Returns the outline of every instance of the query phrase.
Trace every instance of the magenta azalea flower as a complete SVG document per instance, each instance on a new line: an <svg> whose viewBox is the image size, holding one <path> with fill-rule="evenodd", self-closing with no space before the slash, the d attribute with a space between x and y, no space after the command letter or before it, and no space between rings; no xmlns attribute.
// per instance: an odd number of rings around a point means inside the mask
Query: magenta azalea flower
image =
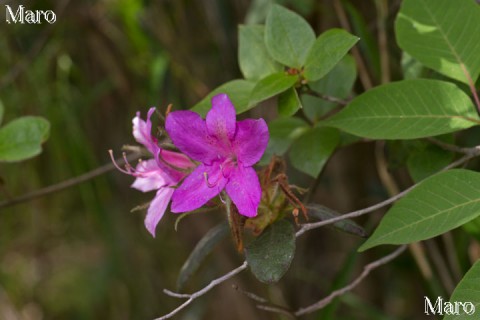
<svg viewBox="0 0 480 320"><path fill-rule="evenodd" d="M158 145L157 139L151 135L151 123L150 118L156 108L150 108L147 117L147 121L141 120L139 111L132 121L133 125L133 134L137 142L143 144L155 158L139 162L134 170L127 162L125 171L117 166L120 171L137 177L131 187L143 192L147 192L157 190L156 195L150 204L145 220L145 225L148 231L155 237L155 230L158 223L163 216L174 191L174 187L184 178L188 170L194 166L187 156L180 153L161 149Z"/></svg>
<svg viewBox="0 0 480 320"><path fill-rule="evenodd" d="M192 159L201 163L183 182L173 193L171 211L176 212L184 212L197 209L225 189L228 195L236 206L240 214L249 217L255 217L261 197L261 189L258 177L252 166L259 161L267 146L269 138L268 127L263 119L249 119L237 122L235 108L226 94L219 94L212 98L212 107L204 121L197 113L190 111L176 111L169 114L166 120L166 129L175 146Z"/></svg>

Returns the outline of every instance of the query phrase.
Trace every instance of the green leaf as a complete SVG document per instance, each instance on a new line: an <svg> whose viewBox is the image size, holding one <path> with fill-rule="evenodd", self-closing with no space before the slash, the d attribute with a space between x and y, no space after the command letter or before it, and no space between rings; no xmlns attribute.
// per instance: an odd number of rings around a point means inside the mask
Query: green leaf
<svg viewBox="0 0 480 320"><path fill-rule="evenodd" d="M321 205L315 204L308 204L306 207L308 211L309 218L313 218L320 221L328 220L340 216L341 214L327 207ZM352 220L346 219L334 223L332 226L344 232L364 238L368 237L367 236L367 232L359 225Z"/></svg>
<svg viewBox="0 0 480 320"><path fill-rule="evenodd" d="M395 24L396 35L399 46L405 51L425 65L444 75L468 84L468 78L463 69L465 66L474 82L478 78L480 71L480 61L478 54L480 47L480 6L473 0L404 0Z"/></svg>
<svg viewBox="0 0 480 320"><path fill-rule="evenodd" d="M282 156L288 149L294 140L300 136L309 129L308 125L304 120L297 118L281 118L272 121L268 124L270 137L267 148L260 162L260 165L264 165L268 163L273 155Z"/></svg>
<svg viewBox="0 0 480 320"><path fill-rule="evenodd" d="M268 51L273 58L284 65L294 68L300 69L304 64L308 53L315 41L315 34L308 22L299 15L278 5L272 5L271 9L267 16L265 30L265 43Z"/></svg>
<svg viewBox="0 0 480 320"><path fill-rule="evenodd" d="M415 150L410 153L407 162L407 166L410 174L412 178L416 183L438 172L452 161L454 157L454 154L435 145L427 144L424 148Z"/></svg>
<svg viewBox="0 0 480 320"><path fill-rule="evenodd" d="M294 89L296 88L291 88L286 91L280 94L278 98L278 111L280 116L287 117L294 115L302 106L296 90Z"/></svg>
<svg viewBox="0 0 480 320"><path fill-rule="evenodd" d="M327 120L325 124L341 129L352 134L373 139L412 139L438 135L471 127L479 122L474 106L470 98L454 84L437 80L415 79L391 83L374 88L355 98L346 108Z"/></svg>
<svg viewBox="0 0 480 320"><path fill-rule="evenodd" d="M338 131L334 129L325 127L317 127L309 130L293 142L290 153L289 154L292 165L297 169L315 178L316 178L339 143L340 140Z"/></svg>
<svg viewBox="0 0 480 320"><path fill-rule="evenodd" d="M455 169L434 175L424 180L404 197L397 202L386 214L373 234L358 250L362 251L383 244L403 244L410 243L431 238L446 232L464 224L480 215L480 173L461 169Z"/></svg>
<svg viewBox="0 0 480 320"><path fill-rule="evenodd" d="M457 302L471 302L477 312L480 306L480 261L477 261L464 276L455 289L450 298L449 302L453 304ZM470 320L476 318L474 314L466 314L461 306L459 309L459 315L447 315L442 319L447 320Z"/></svg>
<svg viewBox="0 0 480 320"><path fill-rule="evenodd" d="M285 72L280 72L268 76L259 81L255 86L252 91L249 104L250 104L251 108L260 102L279 94L294 86L298 80L298 76L286 74Z"/></svg>
<svg viewBox="0 0 480 320"><path fill-rule="evenodd" d="M24 160L40 154L42 150L41 144L47 140L49 135L50 125L48 121L42 117L26 116L13 120L0 129L0 161L5 162L14 162Z"/></svg>
<svg viewBox="0 0 480 320"><path fill-rule="evenodd" d="M252 272L259 281L266 283L274 283L280 280L289 268L295 252L295 231L292 225L287 220L279 220L270 226L257 238L245 248L246 258Z"/></svg>
<svg viewBox="0 0 480 320"><path fill-rule="evenodd" d="M312 81L319 80L332 70L335 66L347 53L359 39L359 38L341 29L332 29L325 32L317 38L308 55L305 65L304 75L307 80Z"/></svg>
<svg viewBox="0 0 480 320"><path fill-rule="evenodd" d="M258 80L268 75L281 71L282 69L281 65L272 59L267 50L264 39L264 26L256 25L244 26L246 25L239 25L239 51L238 56L240 69L245 78L249 80Z"/></svg>
<svg viewBox="0 0 480 320"><path fill-rule="evenodd" d="M349 55L345 55L340 61L325 77L317 81L309 83L311 89L321 94L332 97L342 99L348 98L351 94L357 75L356 67L354 59ZM339 104L305 94L302 97L303 112L311 121L316 122L323 116L337 106Z"/></svg>
<svg viewBox="0 0 480 320"><path fill-rule="evenodd" d="M198 113L204 117L211 108L211 98L217 94L222 93L226 93L229 97L234 105L238 115L254 107L249 105L249 101L248 99L256 83L241 79L237 79L228 82L220 86L215 89L197 104L190 109Z"/></svg>
<svg viewBox="0 0 480 320"><path fill-rule="evenodd" d="M227 222L224 222L209 230L197 244L183 265L180 271L179 275L177 279L177 290L181 291L185 284L198 269L207 256L212 252L216 245L223 241L229 233L229 227Z"/></svg>

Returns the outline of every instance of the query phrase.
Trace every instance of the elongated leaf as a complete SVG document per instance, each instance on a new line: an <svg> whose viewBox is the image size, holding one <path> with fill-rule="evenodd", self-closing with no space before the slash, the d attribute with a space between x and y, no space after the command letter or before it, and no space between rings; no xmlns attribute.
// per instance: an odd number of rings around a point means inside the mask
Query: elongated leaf
<svg viewBox="0 0 480 320"><path fill-rule="evenodd" d="M456 169L437 174L426 179L419 183L417 187L400 200L388 211L371 237L359 248L360 252L381 244L403 244L410 243L431 238L453 229L479 216L480 212L480 173L461 169Z"/></svg>
<svg viewBox="0 0 480 320"><path fill-rule="evenodd" d="M294 140L296 139L309 129L308 124L304 120L297 118L282 118L271 121L268 125L269 129L270 137L267 148L260 162L261 165L264 165L268 163L273 155L282 156L288 149Z"/></svg>
<svg viewBox="0 0 480 320"><path fill-rule="evenodd" d="M437 80L415 79L401 81L380 86L368 91L354 99L347 107L326 121L327 125L333 126L355 135L375 139L412 139L438 135L467 128L476 124L479 120L472 102L469 97L454 84Z"/></svg>
<svg viewBox="0 0 480 320"><path fill-rule="evenodd" d="M266 283L274 283L281 279L288 269L294 256L295 250L295 232L293 227L287 220L280 220L270 226L245 249L246 259L252 272L259 281Z"/></svg>
<svg viewBox="0 0 480 320"><path fill-rule="evenodd" d="M442 319L447 320L469 320L474 319L480 310L480 261L477 261L464 276L463 278L457 286L451 296L449 302L453 304L456 302L470 302L474 306L473 310L470 305L465 309L462 307L459 308L459 315L447 315ZM473 311L473 313L469 312Z"/></svg>
<svg viewBox="0 0 480 320"><path fill-rule="evenodd" d="M272 5L271 9L267 16L265 34L265 43L268 51L273 58L279 62L287 66L299 69L304 65L307 55L315 40L315 33L307 22L302 17L295 13L278 5Z"/></svg>
<svg viewBox="0 0 480 320"><path fill-rule="evenodd" d="M10 122L0 129L0 161L9 162L14 162L24 160L30 158L39 154L42 150L41 144L48 139L50 129L50 125L48 121L42 117L27 116L16 119Z"/></svg>
<svg viewBox="0 0 480 320"><path fill-rule="evenodd" d="M229 233L229 228L228 223L225 222L220 224L208 231L195 247L183 265L180 271L179 275L177 279L177 290L180 291L193 274L196 272L207 256L211 253L218 243L222 242L226 237Z"/></svg>
<svg viewBox="0 0 480 320"><path fill-rule="evenodd" d="M308 216L313 219L322 221L331 219L340 216L341 214L327 207L321 205L315 204L308 204L306 207L308 211ZM346 220L339 221L333 224L334 227L344 232L358 236L364 238L368 236L366 231L362 227L352 220L348 219L344 219Z"/></svg>
<svg viewBox="0 0 480 320"><path fill-rule="evenodd" d="M291 88L286 91L280 94L278 100L278 112L280 116L288 117L294 115L302 106L296 90L294 89L296 88Z"/></svg>
<svg viewBox="0 0 480 320"><path fill-rule="evenodd" d="M294 86L298 80L298 76L286 74L285 72L280 72L268 76L258 82L253 89L250 98L250 106L254 106L258 103L274 96L281 93Z"/></svg>
<svg viewBox="0 0 480 320"><path fill-rule="evenodd" d="M331 29L319 36L312 47L306 61L304 74L306 79L310 81L315 81L320 79L333 69L338 62L344 57L351 48L359 39L359 38L341 29Z"/></svg>
<svg viewBox="0 0 480 320"><path fill-rule="evenodd" d="M480 7L474 0L404 0L400 11L397 17L395 26L397 41L400 47L428 67L447 76L468 84L468 78L463 68L469 72L473 80L477 79L480 72L480 60L477 55L480 50Z"/></svg>
<svg viewBox="0 0 480 320"><path fill-rule="evenodd" d="M228 95L235 107L237 114L243 113L253 107L249 105L249 97L255 84L256 83L241 79L237 79L226 83L220 86L215 89L203 99L190 110L197 112L203 116L211 109L211 98L217 94L221 93L225 93Z"/></svg>
<svg viewBox="0 0 480 320"><path fill-rule="evenodd" d="M245 78L249 80L258 80L268 75L281 71L282 69L281 65L275 61L273 59L269 54L266 48L264 38L264 26L256 25L245 26L244 24L239 27L239 63L240 69Z"/></svg>
<svg viewBox="0 0 480 320"><path fill-rule="evenodd" d="M293 142L289 155L293 166L297 169L315 178L316 178L339 143L340 141L338 131L331 128L321 127L317 127L309 130Z"/></svg>

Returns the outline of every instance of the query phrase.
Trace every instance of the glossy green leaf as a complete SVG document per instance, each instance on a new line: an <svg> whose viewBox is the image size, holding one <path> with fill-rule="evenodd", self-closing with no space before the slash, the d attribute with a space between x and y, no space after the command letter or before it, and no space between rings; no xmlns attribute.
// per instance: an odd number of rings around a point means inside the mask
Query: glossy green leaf
<svg viewBox="0 0 480 320"><path fill-rule="evenodd" d="M261 166L268 163L273 155L282 156L288 149L294 140L296 139L309 129L308 124L303 120L299 118L282 118L271 121L268 125L270 137L267 148L260 162Z"/></svg>
<svg viewBox="0 0 480 320"><path fill-rule="evenodd" d="M412 139L438 135L463 129L470 127L478 123L479 119L474 106L470 98L454 84L437 80L415 79L391 83L374 88L357 97L344 109L326 121L326 125L333 126L355 135L375 139Z"/></svg>
<svg viewBox="0 0 480 320"><path fill-rule="evenodd" d="M288 117L293 115L302 107L301 102L295 89L296 88L291 88L286 91L280 94L278 98L278 111L280 116Z"/></svg>
<svg viewBox="0 0 480 320"><path fill-rule="evenodd" d="M289 268L295 252L295 231L292 225L287 220L279 220L270 226L257 238L245 248L246 258L252 272L259 281L266 283L274 283L280 280Z"/></svg>
<svg viewBox="0 0 480 320"><path fill-rule="evenodd" d="M239 28L239 51L238 56L240 69L245 78L249 80L258 80L270 74L278 72L282 70L282 66L274 60L269 54L266 48L264 38L264 26L256 25L248 25L250 26L241 25Z"/></svg>
<svg viewBox="0 0 480 320"><path fill-rule="evenodd" d="M208 255L212 252L216 245L223 241L229 233L229 228L228 223L224 222L209 230L202 238L197 244L183 265L180 271L179 275L177 279L177 290L180 291L191 277L198 269Z"/></svg>
<svg viewBox="0 0 480 320"><path fill-rule="evenodd" d="M323 95L339 99L345 99L350 96L357 76L355 61L350 55L345 55L340 61L325 77L317 81L308 83L312 90ZM316 122L327 113L339 105L337 104L305 93L302 97L303 112L311 121Z"/></svg>
<svg viewBox="0 0 480 320"><path fill-rule="evenodd" d="M480 212L480 173L468 170L456 169L434 175L424 180L391 208L383 218L373 234L358 250L362 251L383 244L403 244L410 243L431 238L456 228L479 216Z"/></svg>
<svg viewBox="0 0 480 320"><path fill-rule="evenodd" d="M297 169L315 178L316 178L321 171L340 141L339 135L338 131L332 128L322 127L317 127L309 130L303 134L293 142L289 155L292 165Z"/></svg>
<svg viewBox="0 0 480 320"><path fill-rule="evenodd" d="M50 129L50 125L48 121L42 117L26 116L11 121L0 129L0 161L5 162L14 162L24 160L40 154L42 150L41 144L48 139Z"/></svg>
<svg viewBox="0 0 480 320"><path fill-rule="evenodd" d="M299 15L289 10L278 5L272 5L271 9L267 16L265 30L265 43L268 51L273 58L284 65L294 68L300 69L304 64L308 53L315 41L315 34L306 20Z"/></svg>
<svg viewBox="0 0 480 320"><path fill-rule="evenodd" d="M237 114L243 113L253 107L249 105L249 97L255 84L254 82L249 81L241 79L237 79L228 82L220 86L215 89L197 104L193 106L191 110L196 112L203 116L211 109L211 98L217 94L221 93L225 93L228 95L235 107Z"/></svg>
<svg viewBox="0 0 480 320"><path fill-rule="evenodd" d="M298 80L298 76L286 74L285 72L280 72L268 76L259 81L255 86L252 91L250 98L250 106L254 106L258 103L274 96L281 93L294 86Z"/></svg>
<svg viewBox="0 0 480 320"><path fill-rule="evenodd" d="M465 67L473 80L477 79L480 72L480 60L477 55L480 50L480 7L474 0L404 0L396 21L395 26L397 41L401 48L425 65L442 74L468 84L468 77L464 71Z"/></svg>
<svg viewBox="0 0 480 320"><path fill-rule="evenodd" d="M308 204L306 207L308 211L308 217L316 220L323 221L335 218L341 215L341 214L327 207L321 205L315 204ZM364 238L368 236L367 232L362 227L352 220L346 219L334 223L333 227L344 232Z"/></svg>
<svg viewBox="0 0 480 320"><path fill-rule="evenodd" d="M464 276L455 289L450 298L449 302L455 305L456 302L471 302L474 307L474 310L469 306L466 310L462 307L459 308L459 314L457 315L453 314L447 315L442 319L447 320L469 320L473 319L477 317L480 310L480 261L477 261L469 270ZM474 313L470 312L474 311ZM466 313L469 312L470 314Z"/></svg>
<svg viewBox="0 0 480 320"><path fill-rule="evenodd" d="M319 36L312 47L306 60L304 74L305 78L310 81L315 81L320 79L332 70L335 66L347 53L359 39L359 38L341 29L331 29Z"/></svg>

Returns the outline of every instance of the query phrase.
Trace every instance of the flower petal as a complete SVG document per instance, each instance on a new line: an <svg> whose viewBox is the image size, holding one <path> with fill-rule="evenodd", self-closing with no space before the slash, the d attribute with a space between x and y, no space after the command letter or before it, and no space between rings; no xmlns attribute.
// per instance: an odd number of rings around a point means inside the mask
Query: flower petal
<svg viewBox="0 0 480 320"><path fill-rule="evenodd" d="M134 174L137 178L131 186L131 187L143 192L147 192L159 189L163 186L165 186L170 179L157 165L157 162L153 159L149 159L151 160L141 161L137 166Z"/></svg>
<svg viewBox="0 0 480 320"><path fill-rule="evenodd" d="M207 113L206 118L206 123L207 129L209 134L216 137L223 142L227 142L233 138L235 134L236 126L236 112L234 107L232 103L226 94L218 94L212 98L212 106L211 110Z"/></svg>
<svg viewBox="0 0 480 320"><path fill-rule="evenodd" d="M236 206L240 214L249 217L256 217L258 206L260 202L262 193L260 183L257 175L254 169L250 167L245 167L240 166L233 170L226 185L226 192Z"/></svg>
<svg viewBox="0 0 480 320"><path fill-rule="evenodd" d="M237 131L233 141L233 147L239 161L246 167L252 166L260 160L268 144L269 138L268 126L263 119L249 119L237 122Z"/></svg>
<svg viewBox="0 0 480 320"><path fill-rule="evenodd" d="M158 152L159 148L156 139L151 135L151 131L152 125L150 120L151 116L155 110L155 106L149 109L147 116L147 120L145 121L140 118L140 112L137 112L136 118L135 116L132 121L133 127L133 135L138 143L143 144L154 156Z"/></svg>
<svg viewBox="0 0 480 320"><path fill-rule="evenodd" d="M181 151L194 160L209 164L214 160L218 159L219 155L223 155L225 151L220 148L217 139L209 135L208 135L205 122L197 113L190 111L174 111L167 116L166 123L166 130L176 147L180 149Z"/></svg>
<svg viewBox="0 0 480 320"><path fill-rule="evenodd" d="M159 156L165 161L169 164L175 167L182 169L188 169L194 167L194 164L188 157L181 153L162 149Z"/></svg>
<svg viewBox="0 0 480 320"><path fill-rule="evenodd" d="M159 189L155 197L152 201L148 209L146 217L144 222L147 230L151 233L154 238L155 236L155 230L158 223L163 216L174 191L174 189L169 187L165 187Z"/></svg>
<svg viewBox="0 0 480 320"><path fill-rule="evenodd" d="M177 213L191 211L199 208L222 191L227 181L223 176L220 166L218 162L214 162L212 166L208 166L203 164L199 165L190 175L186 177L182 184L176 189L172 197L172 202L171 211ZM208 180L208 185L205 175L206 172Z"/></svg>

